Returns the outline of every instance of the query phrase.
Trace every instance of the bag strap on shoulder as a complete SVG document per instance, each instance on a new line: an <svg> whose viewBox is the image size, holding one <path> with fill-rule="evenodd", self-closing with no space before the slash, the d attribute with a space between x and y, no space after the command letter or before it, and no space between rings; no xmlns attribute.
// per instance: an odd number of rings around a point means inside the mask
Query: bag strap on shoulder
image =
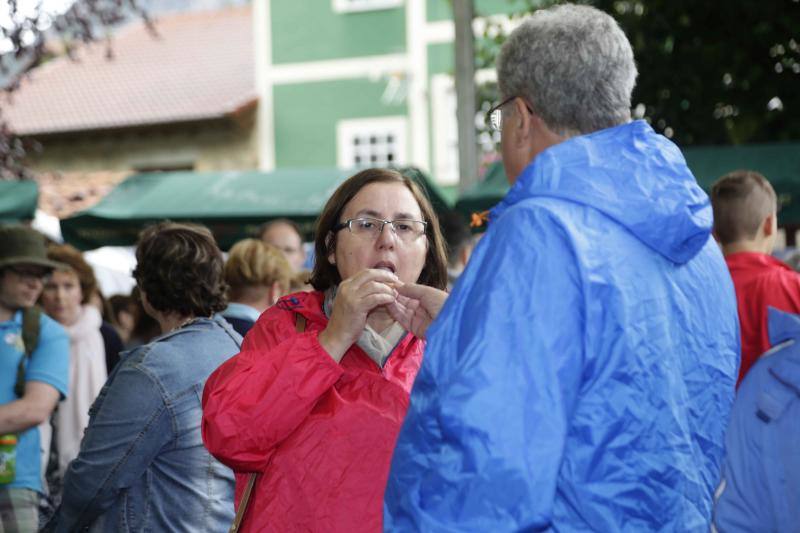
<svg viewBox="0 0 800 533"><path fill-rule="evenodd" d="M296 313L295 328L297 333L302 333L305 331L306 327L306 318L302 315L298 313Z"/></svg>
<svg viewBox="0 0 800 533"><path fill-rule="evenodd" d="M252 473L248 475L247 484L243 493L241 501L236 513L233 523L229 529L229 533L237 533L239 530L245 513L247 509L251 494L257 477L257 473Z"/></svg>
<svg viewBox="0 0 800 533"><path fill-rule="evenodd" d="M254 485L259 473L250 473L247 477L247 483L235 515L233 523L229 529L229 533L238 533L248 506ZM299 313L295 313L295 329L297 333L302 333L305 331L307 322L305 317Z"/></svg>
<svg viewBox="0 0 800 533"><path fill-rule="evenodd" d="M25 377L26 361L30 359L38 344L40 331L41 319L41 310L37 307L23 308L22 315L22 330L21 335L24 348L24 354L20 361L17 370L17 376L14 390L16 395L20 398L24 397L25 383Z"/></svg>

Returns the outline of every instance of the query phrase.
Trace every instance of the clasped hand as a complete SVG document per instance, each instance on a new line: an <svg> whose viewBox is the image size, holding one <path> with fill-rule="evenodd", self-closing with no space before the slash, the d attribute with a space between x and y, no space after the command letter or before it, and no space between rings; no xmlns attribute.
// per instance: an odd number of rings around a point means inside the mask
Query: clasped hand
<svg viewBox="0 0 800 533"><path fill-rule="evenodd" d="M415 284L403 284L395 274L386 270L376 269L366 269L340 283L337 291L335 303L328 325L319 335L320 343L335 361L339 362L349 347L356 342L366 325L368 316L372 311L384 305L391 317L416 336L424 339L426 331L439 312L447 297L446 292L427 286Z"/></svg>

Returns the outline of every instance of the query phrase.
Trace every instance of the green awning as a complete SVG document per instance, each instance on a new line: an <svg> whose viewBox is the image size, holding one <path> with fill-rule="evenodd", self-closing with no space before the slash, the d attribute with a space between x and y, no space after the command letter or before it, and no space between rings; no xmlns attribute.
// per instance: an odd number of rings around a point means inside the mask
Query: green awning
<svg viewBox="0 0 800 533"><path fill-rule="evenodd" d="M22 220L29 220L34 218L38 200L38 188L36 182L32 181L10 181L0 180L0 223L11 223L18 222Z"/></svg>
<svg viewBox="0 0 800 533"><path fill-rule="evenodd" d="M469 221L471 214L483 211L490 209L504 197L510 187L501 160L490 165L487 170L483 180L462 194L456 202L455 209L465 215Z"/></svg>
<svg viewBox="0 0 800 533"><path fill-rule="evenodd" d="M145 226L165 219L206 224L211 229L223 249L227 249L238 240L253 235L261 224L274 218L289 218L297 223L307 239L312 238L315 221L325 203L337 187L354 172L327 168L282 169L267 173L255 171L143 173L131 176L120 184L98 204L61 222L62 233L66 241L83 250L109 245L134 245L139 233ZM448 204L437 188L420 172L413 169L402 169L413 179L419 182L427 191L436 210L449 209Z"/></svg>
<svg viewBox="0 0 800 533"><path fill-rule="evenodd" d="M768 179L776 191L782 206L779 216L779 224L784 225L800 225L800 142L731 146L690 147L682 151L699 184L708 192L711 186L718 178L727 173L739 169L757 170Z"/></svg>
<svg viewBox="0 0 800 533"><path fill-rule="evenodd" d="M781 225L800 225L800 142L749 145L692 147L683 150L684 155L699 184L708 192L713 182L726 173L738 169L746 169L755 170L765 175L774 187L781 201L782 208L778 218ZM502 199L509 187L501 161L490 166L483 181L461 195L456 204L455 209L467 215L489 209Z"/></svg>

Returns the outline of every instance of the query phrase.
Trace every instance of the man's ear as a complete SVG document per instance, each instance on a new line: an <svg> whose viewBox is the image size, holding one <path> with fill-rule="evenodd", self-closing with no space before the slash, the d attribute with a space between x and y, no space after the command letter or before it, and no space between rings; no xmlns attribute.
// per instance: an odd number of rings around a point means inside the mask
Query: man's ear
<svg viewBox="0 0 800 533"><path fill-rule="evenodd" d="M518 131L515 137L516 141L522 144L527 145L531 136L534 125L533 121L535 117L531 114L525 101L521 97L517 97L513 100L514 112L511 118L514 129Z"/></svg>
<svg viewBox="0 0 800 533"><path fill-rule="evenodd" d="M274 305L277 301L283 294L282 288L279 282L275 280L272 285L268 287L268 292L269 306Z"/></svg>
<svg viewBox="0 0 800 533"><path fill-rule="evenodd" d="M773 235L774 230L776 226L775 221L776 213L772 213L766 217L762 223L762 228L764 236L768 237Z"/></svg>

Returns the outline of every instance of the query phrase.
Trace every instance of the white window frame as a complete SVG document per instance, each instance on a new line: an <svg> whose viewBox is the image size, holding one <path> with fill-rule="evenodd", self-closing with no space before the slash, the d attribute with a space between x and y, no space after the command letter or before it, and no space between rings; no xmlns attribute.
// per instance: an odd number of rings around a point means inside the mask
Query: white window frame
<svg viewBox="0 0 800 533"><path fill-rule="evenodd" d="M431 77L431 104L433 159L433 175L437 183L441 185L455 185L459 183L458 129L456 111L456 99L454 79L450 74L438 74Z"/></svg>
<svg viewBox="0 0 800 533"><path fill-rule="evenodd" d="M332 0L332 8L335 13L349 13L390 9L402 6L404 0Z"/></svg>
<svg viewBox="0 0 800 533"><path fill-rule="evenodd" d="M368 163L359 165L354 164L355 154L353 143L353 138L360 135L368 135L374 132L379 135L386 135L390 133L395 137L395 158L390 164L394 166L400 166L408 164L408 119L404 116L383 117L341 120L337 124L337 167L344 169L359 168L373 166Z"/></svg>

